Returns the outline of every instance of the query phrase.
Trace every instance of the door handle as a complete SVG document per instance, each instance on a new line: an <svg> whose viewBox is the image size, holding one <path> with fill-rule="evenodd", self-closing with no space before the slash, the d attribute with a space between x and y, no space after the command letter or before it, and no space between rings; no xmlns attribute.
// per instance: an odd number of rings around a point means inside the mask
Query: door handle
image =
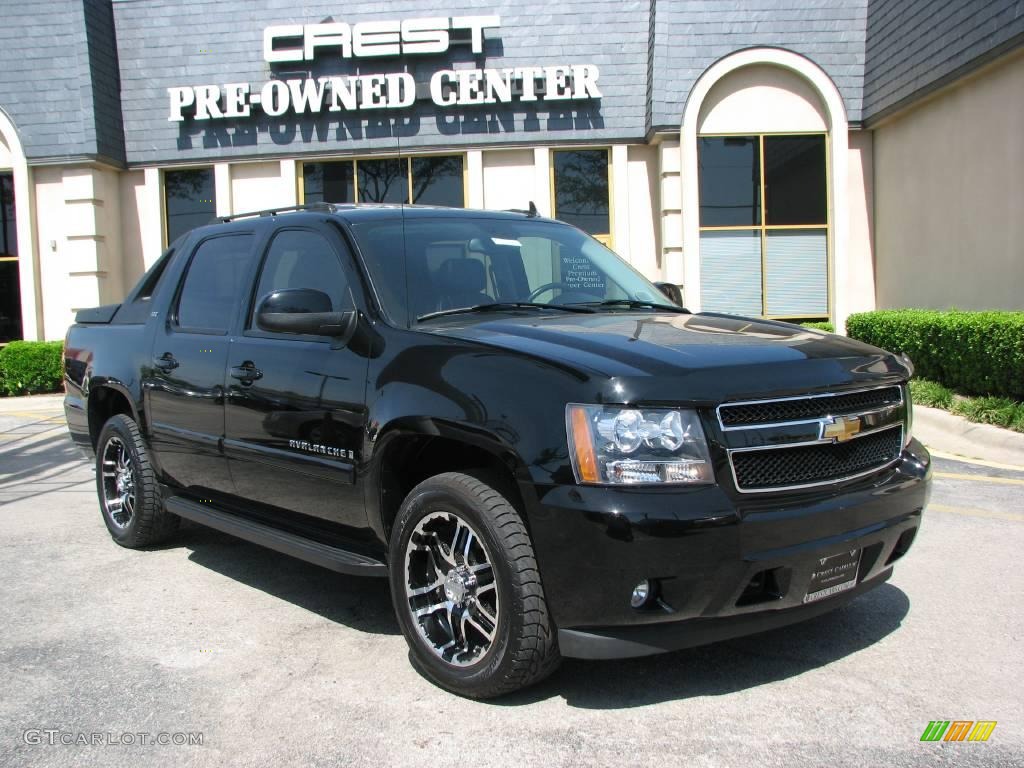
<svg viewBox="0 0 1024 768"><path fill-rule="evenodd" d="M160 357L154 358L154 363L155 367L165 372L171 371L179 366L179 364L171 352L165 352Z"/></svg>
<svg viewBox="0 0 1024 768"><path fill-rule="evenodd" d="M250 384L254 381L262 378L263 374L255 365L252 361L245 361L242 365L232 367L230 370L231 377L237 379L244 384Z"/></svg>

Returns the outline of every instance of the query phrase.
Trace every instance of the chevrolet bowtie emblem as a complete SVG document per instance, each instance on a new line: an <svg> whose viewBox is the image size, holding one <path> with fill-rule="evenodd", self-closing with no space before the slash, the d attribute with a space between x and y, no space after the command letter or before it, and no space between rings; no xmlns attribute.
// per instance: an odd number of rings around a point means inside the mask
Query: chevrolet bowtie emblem
<svg viewBox="0 0 1024 768"><path fill-rule="evenodd" d="M854 416L837 416L823 422L821 436L823 440L829 438L838 443L845 442L856 436L861 430L862 425L860 417Z"/></svg>

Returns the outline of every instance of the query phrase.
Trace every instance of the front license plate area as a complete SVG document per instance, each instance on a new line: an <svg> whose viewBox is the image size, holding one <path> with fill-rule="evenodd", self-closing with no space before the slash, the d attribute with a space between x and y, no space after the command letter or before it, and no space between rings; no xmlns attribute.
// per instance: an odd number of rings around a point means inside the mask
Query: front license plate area
<svg viewBox="0 0 1024 768"><path fill-rule="evenodd" d="M807 592L803 599L804 603L820 600L852 588L856 585L862 549L850 550L815 560L808 586Z"/></svg>

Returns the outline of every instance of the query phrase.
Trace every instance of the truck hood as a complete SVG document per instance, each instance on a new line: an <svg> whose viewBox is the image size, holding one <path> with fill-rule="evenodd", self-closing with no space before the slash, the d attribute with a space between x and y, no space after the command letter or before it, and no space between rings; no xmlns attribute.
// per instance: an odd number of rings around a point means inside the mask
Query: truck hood
<svg viewBox="0 0 1024 768"><path fill-rule="evenodd" d="M595 395L610 403L643 400L712 404L726 400L779 396L863 385L881 385L905 380L910 374L903 362L889 353L854 340L785 323L716 314L678 314L634 312L604 312L592 314L482 317L453 316L429 330L439 334L520 353L572 370L580 379L598 385Z"/></svg>

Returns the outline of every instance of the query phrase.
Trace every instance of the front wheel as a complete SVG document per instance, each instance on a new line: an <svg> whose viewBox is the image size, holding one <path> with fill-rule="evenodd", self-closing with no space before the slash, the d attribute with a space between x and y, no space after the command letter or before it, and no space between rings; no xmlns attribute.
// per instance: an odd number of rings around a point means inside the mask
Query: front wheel
<svg viewBox="0 0 1024 768"><path fill-rule="evenodd" d="M560 660L555 632L549 617L532 544L521 517L505 496L482 480L460 473L446 473L426 480L411 491L398 513L390 540L390 575L392 596L398 619L417 668L435 683L451 691L474 698L491 698L531 685L553 672Z"/></svg>

